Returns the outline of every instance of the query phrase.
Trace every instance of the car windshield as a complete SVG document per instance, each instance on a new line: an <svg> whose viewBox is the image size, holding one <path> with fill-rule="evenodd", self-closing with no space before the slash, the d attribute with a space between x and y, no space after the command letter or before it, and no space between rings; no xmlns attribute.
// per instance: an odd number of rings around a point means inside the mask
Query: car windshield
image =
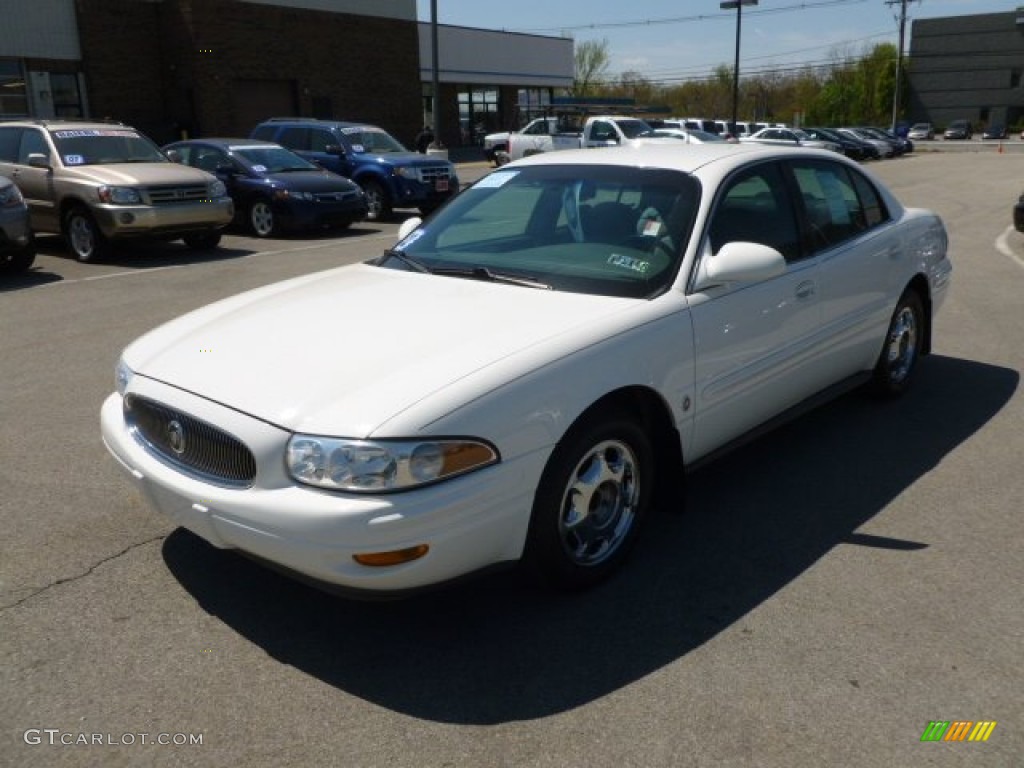
<svg viewBox="0 0 1024 768"><path fill-rule="evenodd" d="M637 138L643 136L648 136L652 134L652 127L644 121L637 119L618 119L616 122L625 137L630 138Z"/></svg>
<svg viewBox="0 0 1024 768"><path fill-rule="evenodd" d="M276 173L319 170L319 167L312 164L284 147L270 145L266 146L255 146L233 147L231 152L240 162L251 170L258 173Z"/></svg>
<svg viewBox="0 0 1024 768"><path fill-rule="evenodd" d="M397 153L408 152L407 148L384 130L365 127L345 129L343 132L352 146L353 151L360 153Z"/></svg>
<svg viewBox="0 0 1024 768"><path fill-rule="evenodd" d="M692 228L701 192L695 178L677 171L582 164L510 168L493 172L460 194L376 263L382 266L478 279L486 279L573 292L636 298L655 296L671 286Z"/></svg>
<svg viewBox="0 0 1024 768"><path fill-rule="evenodd" d="M52 136L62 162L67 166L111 164L124 163L157 163L170 162L151 141L134 130L122 128L102 129L65 129L52 131Z"/></svg>

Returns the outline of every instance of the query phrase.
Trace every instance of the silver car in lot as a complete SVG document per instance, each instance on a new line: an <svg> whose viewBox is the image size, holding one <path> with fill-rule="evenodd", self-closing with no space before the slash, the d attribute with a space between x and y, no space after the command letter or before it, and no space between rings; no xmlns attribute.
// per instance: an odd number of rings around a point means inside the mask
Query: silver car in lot
<svg viewBox="0 0 1024 768"><path fill-rule="evenodd" d="M0 274L27 270L34 261L35 253L34 240L29 221L29 213L27 205L18 187L6 177L0 177Z"/></svg>

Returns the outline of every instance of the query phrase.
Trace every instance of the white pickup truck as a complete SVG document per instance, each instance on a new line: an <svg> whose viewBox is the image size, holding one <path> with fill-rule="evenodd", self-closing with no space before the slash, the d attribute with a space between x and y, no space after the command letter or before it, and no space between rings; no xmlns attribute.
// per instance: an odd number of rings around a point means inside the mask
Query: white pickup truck
<svg viewBox="0 0 1024 768"><path fill-rule="evenodd" d="M666 142L671 144L679 141L669 138L661 140L650 137L652 129L649 124L638 118L609 115L588 117L584 123L582 132L558 132L559 124L556 118L537 118L520 131L508 134L507 157L509 161L544 152L592 147L603 147L638 143L640 139L644 143Z"/></svg>

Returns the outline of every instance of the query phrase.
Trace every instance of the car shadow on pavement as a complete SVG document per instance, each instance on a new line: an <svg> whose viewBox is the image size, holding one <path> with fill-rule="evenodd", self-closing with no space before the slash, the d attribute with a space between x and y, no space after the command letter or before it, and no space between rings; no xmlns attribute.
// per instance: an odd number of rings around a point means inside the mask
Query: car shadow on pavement
<svg viewBox="0 0 1024 768"><path fill-rule="evenodd" d="M905 558L929 546L927 528L917 541L899 541L856 531L993 418L1017 391L1017 371L972 361L936 356L923 359L914 390L900 401L879 401L858 392L848 394L711 463L688 477L686 515L656 514L627 567L605 585L581 594L550 593L527 585L511 571L399 602L358 602L331 596L279 575L233 553L219 551L180 528L165 541L162 554L169 569L202 608L278 660L346 692L388 709L435 722L488 724L547 717L604 697L680 659L747 615L840 544L884 547Z"/></svg>
<svg viewBox="0 0 1024 768"><path fill-rule="evenodd" d="M243 248L233 248L226 244L214 248L199 250L191 249L179 240L168 241L156 240L133 240L110 244L110 251L94 262L99 265L116 265L144 269L174 265L183 265L219 261L238 258L250 255L254 251ZM74 261L74 257L60 237L37 237L37 249L39 253Z"/></svg>

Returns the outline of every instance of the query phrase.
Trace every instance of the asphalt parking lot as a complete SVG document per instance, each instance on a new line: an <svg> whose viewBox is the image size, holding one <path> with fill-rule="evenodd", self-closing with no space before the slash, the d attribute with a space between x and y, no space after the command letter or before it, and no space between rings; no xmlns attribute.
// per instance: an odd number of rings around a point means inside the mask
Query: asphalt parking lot
<svg viewBox="0 0 1024 768"><path fill-rule="evenodd" d="M0 282L0 766L302 766L470 768L724 766L776 767L1024 766L1024 522L1024 394L1024 235L1011 229L1011 207L1024 188L1024 151L933 151L869 165L909 205L934 208L947 222L955 271L951 295L936 323L934 350L906 400L881 404L854 392L721 459L689 478L685 515L659 514L624 573L594 591L572 596L539 592L506 574L407 601L361 604L322 594L173 528L138 496L99 442L98 415L121 347L144 331L191 308L276 280L369 258L393 243L399 221L357 224L347 232L259 241L232 233L216 255L192 253L178 243L123 249L106 264L78 264L54 238L41 238L41 252L31 273ZM332 324L296 318L295 339L343 355L348 333L361 332L367 318L347 318L343 306ZM931 721L996 721L986 743L923 743L922 734ZM480 164L462 167L464 180L487 172Z"/></svg>

